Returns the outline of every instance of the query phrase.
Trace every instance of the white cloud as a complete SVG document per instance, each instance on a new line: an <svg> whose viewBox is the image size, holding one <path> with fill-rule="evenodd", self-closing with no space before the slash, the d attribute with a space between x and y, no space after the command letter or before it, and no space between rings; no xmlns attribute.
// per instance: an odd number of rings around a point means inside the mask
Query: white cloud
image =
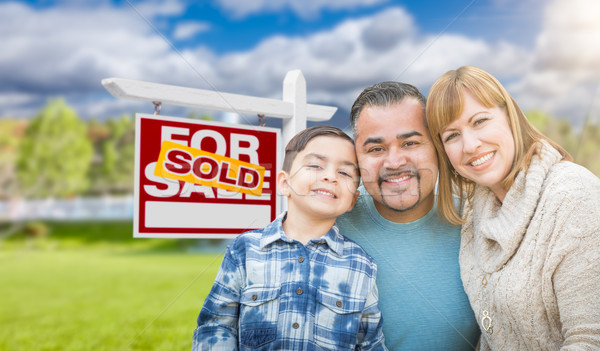
<svg viewBox="0 0 600 351"><path fill-rule="evenodd" d="M88 9L55 7L48 10L36 10L18 3L0 4L0 34L7 39L0 57L0 93L11 94L22 92L65 95L68 101L76 104L81 115L101 115L103 107L107 113L115 114L103 101L92 106L89 101L93 95L106 94L100 84L101 78L118 77L259 96L281 98L283 78L289 70L301 69L307 80L309 102L335 104L348 108L359 91L366 86L381 80L401 79L416 85L426 93L429 86L444 70L466 63L484 63L498 68L504 64L514 69L525 55L518 49L508 44L492 44L455 35L446 35L439 38L431 45L433 37L419 35L411 15L400 8L391 8L373 16L344 21L333 28L304 37L290 37L278 36L267 38L249 51L219 56L203 47L185 50L180 55L141 18L130 9L102 6L92 11ZM113 106L126 106L113 101Z"/></svg>
<svg viewBox="0 0 600 351"><path fill-rule="evenodd" d="M181 0L147 0L145 1L127 1L128 6L129 6L140 12L141 14L149 19L161 16L169 16L180 15L185 11L186 7Z"/></svg>
<svg viewBox="0 0 600 351"><path fill-rule="evenodd" d="M385 51L399 42L409 39L415 34L416 30L411 15L400 8L392 8L391 10L383 12L373 18L367 26L362 30L362 39L365 45L370 49L377 51Z"/></svg>
<svg viewBox="0 0 600 351"><path fill-rule="evenodd" d="M0 74L3 78L0 83L0 90L11 89L44 92L48 93L62 91L93 89L98 86L99 80L109 75L125 75L139 78L144 75L143 68L145 62L165 55L171 49L164 41L153 35L146 24L140 23L140 19L130 12L106 7L97 8L93 10L77 8L54 8L36 11L22 4L9 3L0 5L0 36L4 37L3 44L4 50L0 51Z"/></svg>
<svg viewBox="0 0 600 351"><path fill-rule="evenodd" d="M525 76L513 85L514 91L520 98L523 109L540 109L572 120L577 127L582 127L583 120L594 100L600 85L600 21L600 3L595 0L552 0L546 8L544 22L531 56L533 58L531 67Z"/></svg>
<svg viewBox="0 0 600 351"><path fill-rule="evenodd" d="M309 100L322 102L328 100L349 108L359 91L368 85L384 80L402 80L416 85L426 94L433 81L448 69L453 69L465 64L474 64L496 69L504 75L512 77L524 71L528 58L527 51L506 43L492 44L458 35L444 35L436 39L432 36L419 35L410 15L400 8L391 8L374 16L346 21L329 30L320 32L303 38L278 36L267 39L248 52L229 54L219 59L217 68L219 79L229 81L235 78L237 90L259 95L270 94L280 94L281 80L289 69L301 69L307 80ZM378 26L383 20L388 26Z"/></svg>
<svg viewBox="0 0 600 351"><path fill-rule="evenodd" d="M38 106L46 100L35 94L21 93L10 93L0 93L0 101L1 111L0 117L5 117L18 118L35 116L39 111Z"/></svg>
<svg viewBox="0 0 600 351"><path fill-rule="evenodd" d="M183 40L192 38L198 34L208 31L211 27L209 23L205 22L189 21L185 21L187 22L182 22L178 23L174 31L173 35L174 39Z"/></svg>
<svg viewBox="0 0 600 351"><path fill-rule="evenodd" d="M100 85L101 78L118 77L264 97L281 98L283 79L288 71L300 68L306 78L309 103L332 104L347 110L363 87L385 80L400 80L416 85L426 96L432 83L446 71L466 64L479 66L489 71L502 81L524 110L539 109L575 120L581 119L591 102L600 78L600 29L595 19L600 17L596 0L553 0L545 13L545 20L535 47L525 48L506 42L489 42L462 34L448 32L438 36L422 34L412 16L402 8L392 7L372 16L347 20L331 28L303 37L277 35L267 38L250 50L219 56L205 47L190 48L178 53L143 19L128 7L101 6L93 10L71 7L55 7L45 10L35 10L19 2L0 3L0 35L3 39L3 49L0 53L0 116L30 113L34 102L42 103L48 95L62 95L84 116L116 115L141 108L143 112L151 112L153 107L112 98ZM182 109L164 106L163 113L168 114L182 113ZM169 2L172 14L180 11L179 2ZM137 2L136 7L145 9L150 6ZM182 39L187 30L179 29Z"/></svg>
<svg viewBox="0 0 600 351"><path fill-rule="evenodd" d="M37 96L36 101L44 101L47 95L65 95L68 101L89 99L96 94L104 92L100 82L102 78L115 77L171 83L171 76L177 84L183 82L185 77L189 81L194 72L186 62L148 23L156 22L156 18L142 17L129 7L99 6L92 8L88 6L56 6L45 9L36 9L19 2L0 3L0 35L3 39L3 48L0 52L0 98L26 93ZM178 13L182 9L178 2L169 1L161 5L154 1L136 3L136 10L147 15ZM17 101L2 106L1 116L17 112L19 106ZM206 52L202 58L210 58L212 54ZM99 112L89 109L80 112Z"/></svg>
<svg viewBox="0 0 600 351"><path fill-rule="evenodd" d="M330 10L353 9L373 6L379 4L388 2L388 0L218 0L216 3L235 18L241 18L258 13L272 13L279 12L283 10L290 10L296 13L299 17L307 19L314 16L318 16L322 10Z"/></svg>
<svg viewBox="0 0 600 351"><path fill-rule="evenodd" d="M585 69L600 71L600 23L600 2L593 0L556 0L551 2L547 9L543 30L538 38L536 50L538 58L538 64L541 69L558 69L562 70Z"/></svg>

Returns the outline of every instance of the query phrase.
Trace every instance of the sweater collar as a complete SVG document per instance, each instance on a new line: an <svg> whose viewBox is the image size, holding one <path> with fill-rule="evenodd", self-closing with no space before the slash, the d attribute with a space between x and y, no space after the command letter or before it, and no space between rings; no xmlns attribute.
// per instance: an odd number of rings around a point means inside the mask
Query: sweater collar
<svg viewBox="0 0 600 351"><path fill-rule="evenodd" d="M490 273L501 269L515 253L521 242L535 213L543 188L543 184L547 174L552 166L562 160L559 152L553 148L546 142L542 140L538 153L534 155L527 171L523 170L518 174L513 184L507 193L503 203L498 200L493 192L488 187L476 185L472 205L472 216L466 225L471 224L475 248L479 253L480 265L485 272Z"/></svg>

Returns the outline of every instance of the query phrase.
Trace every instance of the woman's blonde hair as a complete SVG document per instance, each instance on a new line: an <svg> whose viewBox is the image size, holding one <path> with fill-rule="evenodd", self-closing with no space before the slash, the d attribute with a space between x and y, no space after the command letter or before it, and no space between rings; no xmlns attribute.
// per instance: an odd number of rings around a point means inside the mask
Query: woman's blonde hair
<svg viewBox="0 0 600 351"><path fill-rule="evenodd" d="M513 137L515 146L515 153L511 169L503 181L504 189L509 189L520 170L526 170L533 156L537 153L540 140L545 140L562 154L564 160L573 160L567 151L541 133L530 123L515 101L497 79L487 72L479 68L471 66L464 66L454 70L448 71L435 82L430 91L427 99L426 110L427 121L434 145L438 153L439 159L438 208L438 214L452 224L459 225L465 223L460 212L466 201L472 197L475 184L471 181L459 175L453 168L445 152L440 133L452 122L460 116L464 107L464 91L468 90L482 105L489 108L500 107L506 112ZM459 209L454 205L453 192L459 197Z"/></svg>

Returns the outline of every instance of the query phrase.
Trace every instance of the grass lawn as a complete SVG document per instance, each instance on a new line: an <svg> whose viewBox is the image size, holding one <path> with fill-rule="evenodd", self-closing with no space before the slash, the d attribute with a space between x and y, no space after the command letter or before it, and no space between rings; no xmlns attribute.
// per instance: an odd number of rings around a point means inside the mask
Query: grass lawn
<svg viewBox="0 0 600 351"><path fill-rule="evenodd" d="M80 223L76 224L54 224L48 237L32 239L20 234L2 242L0 248L0 350L189 350L197 315L210 288L222 259L222 251L200 254L185 249L188 244L169 239L131 239L131 223Z"/></svg>

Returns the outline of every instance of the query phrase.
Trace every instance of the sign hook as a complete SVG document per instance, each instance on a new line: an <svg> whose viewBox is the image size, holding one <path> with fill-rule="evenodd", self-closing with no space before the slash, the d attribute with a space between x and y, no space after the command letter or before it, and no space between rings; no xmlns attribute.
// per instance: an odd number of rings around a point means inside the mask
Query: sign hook
<svg viewBox="0 0 600 351"><path fill-rule="evenodd" d="M162 106L162 102L158 101L154 101L152 102L154 105L154 115L160 115L161 108Z"/></svg>

